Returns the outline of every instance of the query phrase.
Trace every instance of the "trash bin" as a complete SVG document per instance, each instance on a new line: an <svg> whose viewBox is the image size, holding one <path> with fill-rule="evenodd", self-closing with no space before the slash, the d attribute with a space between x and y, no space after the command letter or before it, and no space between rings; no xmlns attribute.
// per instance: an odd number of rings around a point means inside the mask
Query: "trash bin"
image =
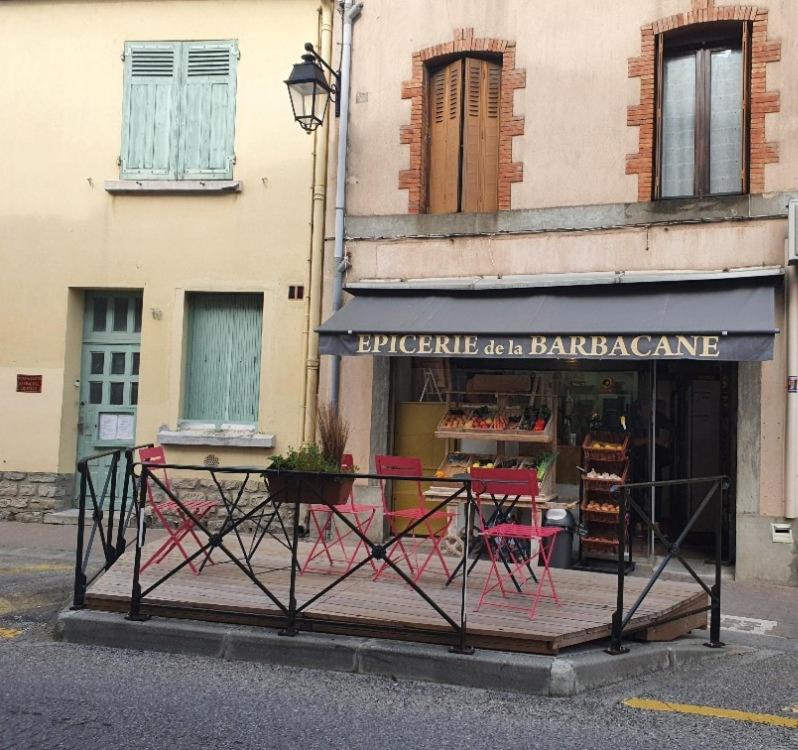
<svg viewBox="0 0 798 750"><path fill-rule="evenodd" d="M571 568L573 564L573 537L575 525L574 517L569 510L555 508L546 511L543 523L544 526L560 527L562 530L555 537L547 539L544 543L548 546L553 545L550 557L550 566L556 568Z"/></svg>

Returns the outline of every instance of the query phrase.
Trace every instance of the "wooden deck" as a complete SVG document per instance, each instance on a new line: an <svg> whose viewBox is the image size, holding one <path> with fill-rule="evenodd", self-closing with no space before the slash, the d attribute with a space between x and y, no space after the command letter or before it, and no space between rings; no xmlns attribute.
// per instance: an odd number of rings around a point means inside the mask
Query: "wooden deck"
<svg viewBox="0 0 798 750"><path fill-rule="evenodd" d="M541 600L534 620L522 612L484 605L479 612L474 612L488 567L487 561L480 561L469 578L467 598L468 644L480 648L556 655L563 648L608 638L616 594L615 576L572 570L552 570L561 606L548 599ZM451 626L396 574L389 573L374 582L368 564L315 602L301 617L299 625L302 630L449 644L458 640ZM281 627L285 620L276 605L219 550L214 555L215 564L196 576L185 567L143 599L142 611L162 616L241 624ZM641 638L669 640L706 625L706 613L688 615L708 603L706 595L694 584L658 581L630 624ZM89 588L86 600L88 608L123 612L129 609L133 562L132 548ZM288 601L290 562L287 551L271 539L264 542L253 560L253 569L264 585L284 603ZM460 620L460 578L446 589L442 576L433 571L422 580L423 589L456 623ZM334 580L328 572L310 572L297 576L297 598L299 606ZM151 585L181 561L174 553L166 562L149 567L142 575L142 590ZM627 578L627 608L646 584L644 578ZM300 562L309 553L310 543L300 542ZM145 547L143 560L159 545L153 541ZM518 604L528 601L517 596Z"/></svg>

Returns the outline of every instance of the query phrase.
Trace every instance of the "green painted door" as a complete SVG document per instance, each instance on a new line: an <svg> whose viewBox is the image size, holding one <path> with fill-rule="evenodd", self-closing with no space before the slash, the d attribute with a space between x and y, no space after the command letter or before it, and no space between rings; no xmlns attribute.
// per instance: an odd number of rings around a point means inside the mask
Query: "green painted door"
<svg viewBox="0 0 798 750"><path fill-rule="evenodd" d="M140 361L140 339L142 308L142 293L131 292L99 291L86 293L83 334L78 433L78 458L118 448L132 447L135 443L135 437ZM108 458L91 464L96 493L100 494L110 461ZM117 498L121 495L125 461L120 460L117 478Z"/></svg>

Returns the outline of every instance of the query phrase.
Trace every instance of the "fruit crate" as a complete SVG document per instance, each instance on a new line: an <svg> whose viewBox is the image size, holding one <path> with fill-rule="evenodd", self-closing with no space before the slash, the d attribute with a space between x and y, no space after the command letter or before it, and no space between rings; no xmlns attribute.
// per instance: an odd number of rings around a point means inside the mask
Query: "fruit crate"
<svg viewBox="0 0 798 750"><path fill-rule="evenodd" d="M599 491L609 493L613 486L620 486L626 483L628 475L628 465L625 464L622 474L616 475L621 478L614 478L590 477L587 473L582 476L583 487L587 491Z"/></svg>
<svg viewBox="0 0 798 750"><path fill-rule="evenodd" d="M581 511L580 516L583 522L591 522L605 524L617 525L619 512L617 508L613 511L593 510L589 510L584 507Z"/></svg>
<svg viewBox="0 0 798 750"><path fill-rule="evenodd" d="M582 445L584 462L598 461L605 462L609 461L622 462L627 459L629 447L629 435L625 433L617 433L601 431L587 433Z"/></svg>
<svg viewBox="0 0 798 750"><path fill-rule="evenodd" d="M591 552L603 554L610 554L617 555L620 542L616 539L606 539L598 537L584 537L581 541L583 552Z"/></svg>

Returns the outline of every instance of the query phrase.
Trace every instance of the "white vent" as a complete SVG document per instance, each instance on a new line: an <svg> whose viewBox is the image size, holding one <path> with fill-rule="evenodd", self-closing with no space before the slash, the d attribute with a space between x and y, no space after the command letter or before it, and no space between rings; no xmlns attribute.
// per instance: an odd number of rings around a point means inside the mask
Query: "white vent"
<svg viewBox="0 0 798 750"><path fill-rule="evenodd" d="M788 228L787 251L787 259L788 263L798 263L798 200L791 200L788 206Z"/></svg>
<svg viewBox="0 0 798 750"><path fill-rule="evenodd" d="M230 69L230 53L228 49L190 49L188 53L188 77L207 76L228 76Z"/></svg>
<svg viewBox="0 0 798 750"><path fill-rule="evenodd" d="M172 77L174 69L174 49L135 49L131 51L131 73L133 77Z"/></svg>

